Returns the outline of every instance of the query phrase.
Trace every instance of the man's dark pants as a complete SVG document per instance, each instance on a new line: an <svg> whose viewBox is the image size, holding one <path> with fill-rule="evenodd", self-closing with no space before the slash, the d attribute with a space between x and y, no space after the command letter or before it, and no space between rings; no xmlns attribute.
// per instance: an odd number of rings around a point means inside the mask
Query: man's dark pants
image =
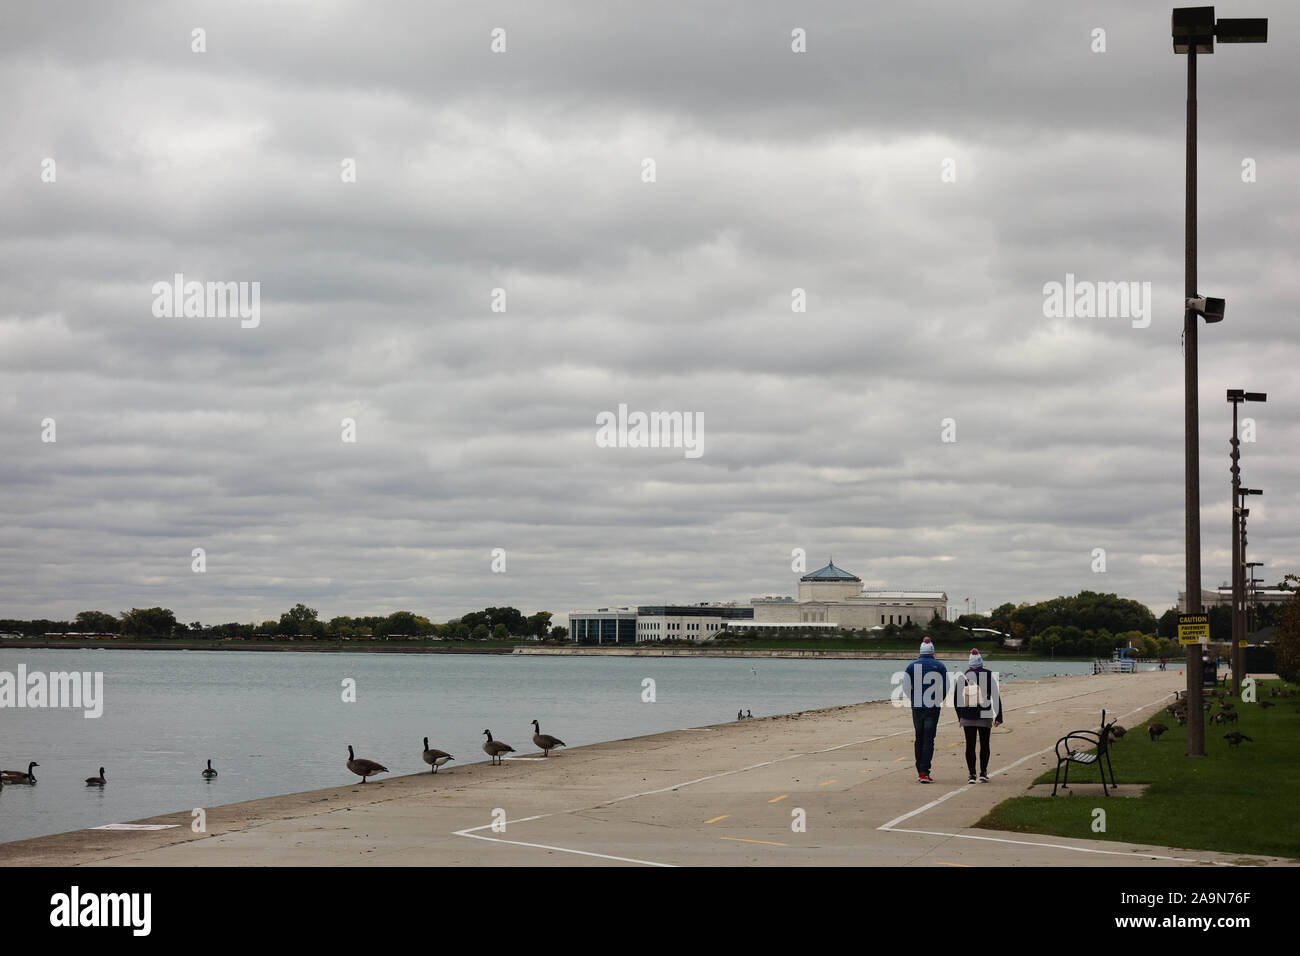
<svg viewBox="0 0 1300 956"><path fill-rule="evenodd" d="M929 774L932 760L936 733L941 711L939 707L930 708L913 708L912 713L915 735L915 761L918 774Z"/></svg>

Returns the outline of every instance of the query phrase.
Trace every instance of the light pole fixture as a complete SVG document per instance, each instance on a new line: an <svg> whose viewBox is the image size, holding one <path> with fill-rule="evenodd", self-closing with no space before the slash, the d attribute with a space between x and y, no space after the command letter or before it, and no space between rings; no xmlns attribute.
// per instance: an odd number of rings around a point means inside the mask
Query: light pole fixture
<svg viewBox="0 0 1300 956"><path fill-rule="evenodd" d="M1185 460L1185 526L1187 614L1201 613L1200 497L1199 492L1199 420L1197 316L1202 315L1209 321L1218 321L1223 315L1221 300L1215 313L1208 298L1199 312L1190 305L1202 299L1197 290L1197 127L1196 74L1197 54L1213 54L1215 39L1228 43L1267 41L1267 18L1216 20L1213 6L1173 9L1171 27L1174 53L1187 56L1185 219L1185 255L1184 312ZM1202 702L1200 645L1187 645L1188 756L1204 756L1204 718Z"/></svg>
<svg viewBox="0 0 1300 956"><path fill-rule="evenodd" d="M1207 324L1221 322L1224 318L1226 301L1222 298L1201 297L1186 299L1185 307L1203 318Z"/></svg>

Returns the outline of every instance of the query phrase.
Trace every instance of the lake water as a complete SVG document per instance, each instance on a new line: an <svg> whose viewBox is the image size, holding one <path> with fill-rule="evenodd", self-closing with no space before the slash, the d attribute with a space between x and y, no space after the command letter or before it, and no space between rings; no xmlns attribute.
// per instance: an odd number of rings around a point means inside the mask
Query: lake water
<svg viewBox="0 0 1300 956"><path fill-rule="evenodd" d="M345 768L347 744L398 774L429 770L421 759L422 739L458 758L440 772L487 759L481 749L485 727L521 753L533 753L531 719L572 746L732 721L738 708L751 709L756 717L888 698L899 661L576 657L278 652L75 650L0 648L0 672L98 671L103 673L103 714L94 720L68 709L0 709L0 769L26 769L28 760L38 761L36 786L6 786L0 793L0 842L360 781ZM1019 662L1001 666L989 660L1005 681L1037 676L1092 673L1087 662ZM102 789L84 786L102 764L109 784ZM343 702L344 679L356 681L356 702ZM208 757L220 775L209 783L199 775ZM654 680L655 702L643 702L643 680Z"/></svg>

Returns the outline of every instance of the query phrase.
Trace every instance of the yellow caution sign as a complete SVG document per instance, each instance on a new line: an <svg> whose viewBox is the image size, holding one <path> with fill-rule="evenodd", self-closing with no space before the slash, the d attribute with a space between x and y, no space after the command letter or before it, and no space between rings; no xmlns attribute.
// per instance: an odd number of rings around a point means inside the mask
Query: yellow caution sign
<svg viewBox="0 0 1300 956"><path fill-rule="evenodd" d="M1200 614L1180 614L1178 618L1178 639L1180 645L1207 644L1209 639L1209 624L1208 615Z"/></svg>

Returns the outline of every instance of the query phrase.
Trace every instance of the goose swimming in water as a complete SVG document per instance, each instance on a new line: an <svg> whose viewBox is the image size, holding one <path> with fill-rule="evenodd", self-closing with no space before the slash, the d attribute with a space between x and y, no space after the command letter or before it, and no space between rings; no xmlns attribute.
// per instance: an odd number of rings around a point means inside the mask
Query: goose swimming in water
<svg viewBox="0 0 1300 956"><path fill-rule="evenodd" d="M26 772L10 770L0 771L0 775L3 779L4 783L11 784L33 784L37 782L32 769L40 765L32 760L29 764Z"/></svg>

